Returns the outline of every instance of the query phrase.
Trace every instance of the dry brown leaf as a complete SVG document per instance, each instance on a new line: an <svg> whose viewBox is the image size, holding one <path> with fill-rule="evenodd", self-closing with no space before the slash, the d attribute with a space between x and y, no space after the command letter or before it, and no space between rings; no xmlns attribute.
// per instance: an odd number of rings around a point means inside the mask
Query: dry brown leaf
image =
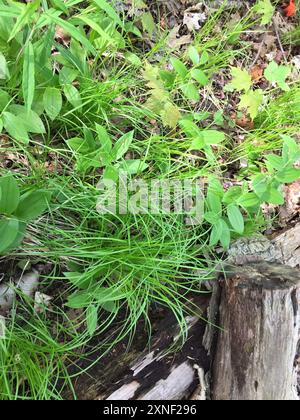
<svg viewBox="0 0 300 420"><path fill-rule="evenodd" d="M279 213L280 224L285 224L292 219L300 214L300 180L293 183L284 186L285 198L285 204L279 208Z"/></svg>
<svg viewBox="0 0 300 420"><path fill-rule="evenodd" d="M254 66L250 69L250 72L251 78L253 82L256 82L260 80L263 74L263 68L258 64Z"/></svg>

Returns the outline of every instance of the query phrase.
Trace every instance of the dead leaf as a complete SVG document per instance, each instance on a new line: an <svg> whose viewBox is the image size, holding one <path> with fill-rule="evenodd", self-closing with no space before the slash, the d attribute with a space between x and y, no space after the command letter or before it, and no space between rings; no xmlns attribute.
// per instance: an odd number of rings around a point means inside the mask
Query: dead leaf
<svg viewBox="0 0 300 420"><path fill-rule="evenodd" d="M280 205L279 214L280 223L285 225L289 221L300 214L300 180L293 183L284 186L285 199L285 203L282 207Z"/></svg>
<svg viewBox="0 0 300 420"><path fill-rule="evenodd" d="M189 35L179 36L178 35L180 27L180 25L176 26L175 26L171 31L169 35L168 42L168 46L172 49L176 49L182 46L183 45L189 44L192 42L192 38L190 34Z"/></svg>
<svg viewBox="0 0 300 420"><path fill-rule="evenodd" d="M199 30L204 22L206 21L207 17L208 16L204 13L200 13L188 12L186 11L184 14L183 24L186 25L189 31Z"/></svg>
<svg viewBox="0 0 300 420"><path fill-rule="evenodd" d="M250 69L250 72L251 78L253 82L256 82L260 80L263 74L263 68L258 64L254 66Z"/></svg>
<svg viewBox="0 0 300 420"><path fill-rule="evenodd" d="M254 124L250 117L244 114L240 115L238 115L234 112L231 113L231 118L235 121L236 125L243 128L252 129L254 126Z"/></svg>

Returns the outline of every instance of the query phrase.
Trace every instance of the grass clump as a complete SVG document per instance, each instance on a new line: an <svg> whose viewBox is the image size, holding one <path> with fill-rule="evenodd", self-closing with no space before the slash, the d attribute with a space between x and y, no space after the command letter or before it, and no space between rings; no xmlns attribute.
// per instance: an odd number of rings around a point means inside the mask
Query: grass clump
<svg viewBox="0 0 300 420"><path fill-rule="evenodd" d="M140 320L145 319L145 332L151 334L150 307L167 308L177 319L183 341L187 338L186 315L204 316L193 302L194 293L207 293L202 284L215 277L216 267L233 240L243 235L248 235L268 225L261 208L262 204L282 205L284 201L283 185L300 178L295 163L300 156L296 136L299 126L299 82L291 79L292 67L271 62L261 77L266 85L253 83L247 64L251 48L249 41L261 19L254 7L238 22L230 21L226 5L211 13L186 48L174 48L174 33L164 30L154 23L150 7L139 6L148 17L127 10L124 3L120 12L111 2L94 0L85 5L75 1L58 2L36 1L27 4L5 0L0 2L0 123L3 139L0 151L0 251L2 263L28 261L33 265L50 265L50 270L40 276L40 289L54 295L54 301L40 313L35 313L33 300L18 296L14 306L5 313L6 334L0 341L0 399L61 399L66 388L76 398L69 366L75 360L89 359L91 337L98 337L100 358L125 337L132 339ZM150 198L143 201L144 187L153 184L154 192L168 198L167 208L152 208ZM120 206L105 212L99 211L99 198L108 200L115 194ZM190 186L188 193L179 189L179 197L185 205L184 211L178 211L174 189L185 184ZM130 187L122 197L122 172L127 172ZM126 201L138 204L138 211L123 211ZM249 126L240 127L240 113L249 122ZM247 160L247 167L240 167L240 159ZM76 325L72 322L70 313L76 313ZM21 212L19 201L28 202ZM239 143L236 138L242 134L245 140ZM266 25L271 17L263 16Z"/></svg>

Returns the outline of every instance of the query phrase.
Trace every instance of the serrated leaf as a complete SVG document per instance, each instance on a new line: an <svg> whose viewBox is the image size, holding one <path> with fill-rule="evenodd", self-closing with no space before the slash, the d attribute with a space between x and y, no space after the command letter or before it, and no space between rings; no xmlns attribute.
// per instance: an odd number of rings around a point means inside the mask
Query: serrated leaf
<svg viewBox="0 0 300 420"><path fill-rule="evenodd" d="M246 109L248 112L252 120L258 115L258 113L259 109L262 104L263 100L263 91L262 89L258 89L254 91L250 90L244 94L240 96L240 102L238 106L239 109Z"/></svg>
<svg viewBox="0 0 300 420"><path fill-rule="evenodd" d="M291 67L283 65L278 65L275 61L271 61L273 62L270 62L266 69L265 68L264 76L268 81L272 83L276 83L282 90L287 91L289 90L289 86L286 84L286 80L289 75L290 75L291 71Z"/></svg>
<svg viewBox="0 0 300 420"><path fill-rule="evenodd" d="M49 117L52 121L58 116L61 110L62 106L62 98L60 90L54 87L47 87L45 90L43 97L43 103L45 111Z"/></svg>
<svg viewBox="0 0 300 420"><path fill-rule="evenodd" d="M190 100L195 102L199 101L200 97L199 92L195 85L191 82L188 83L180 86L180 87L185 97Z"/></svg>
<svg viewBox="0 0 300 420"><path fill-rule="evenodd" d="M275 7L272 4L270 0L260 0L254 7L254 11L262 15L261 20L261 24L264 25L269 24L271 21L275 11Z"/></svg>
<svg viewBox="0 0 300 420"><path fill-rule="evenodd" d="M164 106L164 107L160 114L163 123L165 127L175 128L181 116L180 112L177 106L171 103L172 102L167 102Z"/></svg>
<svg viewBox="0 0 300 420"><path fill-rule="evenodd" d="M239 91L243 91L243 90L247 92L251 87L252 85L251 75L247 71L237 67L233 67L231 70L232 77L232 81L230 82L230 86L235 90Z"/></svg>
<svg viewBox="0 0 300 420"><path fill-rule="evenodd" d="M28 42L24 50L23 64L22 85L23 96L26 108L29 111L31 108L34 96L35 84L35 70L34 55L34 51L32 43Z"/></svg>
<svg viewBox="0 0 300 420"><path fill-rule="evenodd" d="M5 176L1 176L0 181L0 189L1 193L0 206L0 213L10 215L15 211L19 203L20 195L19 188L17 182L11 173Z"/></svg>

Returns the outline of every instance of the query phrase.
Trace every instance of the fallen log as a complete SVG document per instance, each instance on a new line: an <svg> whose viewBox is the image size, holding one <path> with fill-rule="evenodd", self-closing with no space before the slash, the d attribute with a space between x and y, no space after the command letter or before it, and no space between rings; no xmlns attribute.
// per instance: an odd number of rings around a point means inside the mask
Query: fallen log
<svg viewBox="0 0 300 420"><path fill-rule="evenodd" d="M259 262L233 269L221 283L219 321L218 325L223 328L218 334L212 367L212 384L211 391L213 400L298 400L297 389L297 368L295 364L300 328L300 312L298 307L300 300L300 274L299 270L277 263Z"/></svg>
<svg viewBox="0 0 300 420"><path fill-rule="evenodd" d="M141 349L141 345L133 342L129 349L127 343L119 343L108 356L100 360L90 369L76 378L74 388L78 399L123 400L176 400L188 398L199 385L199 369L205 373L209 370L210 362L205 349L200 343L206 327L206 320L198 316L191 316L186 318L188 329L185 343L182 343L182 336L179 330L178 322L172 313L165 311L165 316L157 325L150 343ZM204 294L197 296L193 299L194 303L199 309L199 314L205 314L208 306L209 296ZM203 395L203 391L199 389L199 395ZM86 367L80 366L81 370ZM197 363L197 368L193 367Z"/></svg>

